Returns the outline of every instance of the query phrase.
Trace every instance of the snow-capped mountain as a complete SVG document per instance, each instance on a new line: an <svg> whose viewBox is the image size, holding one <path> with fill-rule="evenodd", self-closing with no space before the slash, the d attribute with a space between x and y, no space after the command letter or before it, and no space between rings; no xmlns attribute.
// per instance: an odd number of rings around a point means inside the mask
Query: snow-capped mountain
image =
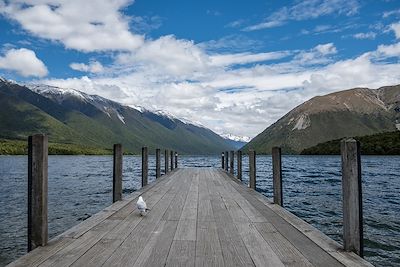
<svg viewBox="0 0 400 267"><path fill-rule="evenodd" d="M250 141L251 139L250 137L244 136L239 136L231 134L220 134L220 136L226 139L232 140L234 141L246 143Z"/></svg>
<svg viewBox="0 0 400 267"><path fill-rule="evenodd" d="M225 142L227 142L237 150L241 149L241 148L249 142L250 138L245 136L238 136L231 134L221 134L219 135L227 141Z"/></svg>
<svg viewBox="0 0 400 267"><path fill-rule="evenodd" d="M88 146L109 148L116 143L122 143L127 151L139 152L142 146L147 146L151 149L160 148L173 149L181 153L206 154L215 153L234 148L228 141L204 126L194 122L180 119L164 111L158 111L154 112L138 106L126 106L111 100L95 95L90 95L75 89L68 89L45 85L31 84L26 85L12 82L2 78L0 82L0 96L3 104L0 108L0 113L4 118L5 123L0 129L0 138L25 138L29 135L40 132L49 134L50 141L54 142L76 144Z"/></svg>
<svg viewBox="0 0 400 267"><path fill-rule="evenodd" d="M124 106L116 102L102 97L97 95L90 95L75 89L67 88L63 88L52 86L40 84L25 84L26 87L35 92L52 99L56 101L61 104L69 98L78 98L81 100L91 104L95 106L99 109L105 112L109 117L111 113L115 113L121 122L124 123L124 118L118 111L118 107ZM141 106L130 105L125 107L134 109L141 113L153 113L173 121L175 120L191 125L199 127L206 128L205 126L198 122L194 122L187 119L180 118L166 111L162 110L155 110L147 109Z"/></svg>

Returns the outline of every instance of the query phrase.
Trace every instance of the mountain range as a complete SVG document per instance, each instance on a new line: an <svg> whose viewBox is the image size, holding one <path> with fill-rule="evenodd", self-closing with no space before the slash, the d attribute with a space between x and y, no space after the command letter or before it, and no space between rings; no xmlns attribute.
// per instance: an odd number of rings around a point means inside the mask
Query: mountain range
<svg viewBox="0 0 400 267"><path fill-rule="evenodd" d="M0 78L0 138L7 139L16 139L25 140L30 134L41 133L48 134L50 142L66 144L73 144L92 147L111 148L114 143L122 143L126 151L133 153L139 153L142 146L148 146L151 151L157 148L170 149L187 154L213 154L222 151L234 149L236 142L222 137L209 129L200 125L176 118L166 112L158 111L154 112L138 107L129 107L96 95L89 95L74 89L68 89L36 84L20 84Z"/></svg>
<svg viewBox="0 0 400 267"><path fill-rule="evenodd" d="M400 130L400 85L394 86L386 86L378 89L356 88L315 97L307 101L293 109L280 119L250 141L243 149L245 151L251 148L262 154L269 154L273 146L281 146L284 153L299 153L304 149L311 147L323 142L347 137L362 136L385 132Z"/></svg>

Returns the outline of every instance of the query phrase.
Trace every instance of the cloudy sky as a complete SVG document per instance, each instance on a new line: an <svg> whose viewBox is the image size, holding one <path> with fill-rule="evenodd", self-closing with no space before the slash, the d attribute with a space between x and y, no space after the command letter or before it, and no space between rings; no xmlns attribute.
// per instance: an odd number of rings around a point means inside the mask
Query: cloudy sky
<svg viewBox="0 0 400 267"><path fill-rule="evenodd" d="M400 2L396 0L313 0L294 1L240 0L206 0L198 1L176 0L93 0L89 1L71 0L0 0L0 75L6 78L26 82L38 82L63 87L75 88L90 94L97 94L131 106L142 106L152 110L161 109L181 118L199 122L217 132L253 137L293 108L311 97L358 86L374 88L400 83Z"/></svg>

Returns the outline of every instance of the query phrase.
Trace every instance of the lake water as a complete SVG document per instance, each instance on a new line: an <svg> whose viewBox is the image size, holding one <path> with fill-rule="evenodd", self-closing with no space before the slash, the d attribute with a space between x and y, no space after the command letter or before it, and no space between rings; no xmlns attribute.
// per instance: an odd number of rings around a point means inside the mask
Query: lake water
<svg viewBox="0 0 400 267"><path fill-rule="evenodd" d="M112 156L49 156L49 163L48 205L49 225L49 237L51 238L61 233L112 203ZM283 180L284 204L287 209L311 224L338 242L342 243L341 165L339 156L283 156ZM400 156L364 156L362 160L365 258L376 266L400 266ZM27 231L27 156L0 156L0 267L26 253ZM123 194L126 195L140 188L141 158L136 156L124 156ZM268 197L272 196L271 156L257 156L257 189ZM220 167L220 156L182 156L179 160L180 167ZM155 179L155 159L150 155L149 162L149 183ZM248 158L243 155L243 183L248 183Z"/></svg>

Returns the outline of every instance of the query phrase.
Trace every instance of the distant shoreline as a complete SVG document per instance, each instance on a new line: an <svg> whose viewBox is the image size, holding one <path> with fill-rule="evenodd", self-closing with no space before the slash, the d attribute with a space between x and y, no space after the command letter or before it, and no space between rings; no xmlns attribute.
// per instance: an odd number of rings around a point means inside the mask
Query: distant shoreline
<svg viewBox="0 0 400 267"><path fill-rule="evenodd" d="M112 155L114 152L110 149L89 147L72 144L53 143L49 142L49 155ZM27 141L21 140L0 139L0 155L27 155L28 145Z"/></svg>

